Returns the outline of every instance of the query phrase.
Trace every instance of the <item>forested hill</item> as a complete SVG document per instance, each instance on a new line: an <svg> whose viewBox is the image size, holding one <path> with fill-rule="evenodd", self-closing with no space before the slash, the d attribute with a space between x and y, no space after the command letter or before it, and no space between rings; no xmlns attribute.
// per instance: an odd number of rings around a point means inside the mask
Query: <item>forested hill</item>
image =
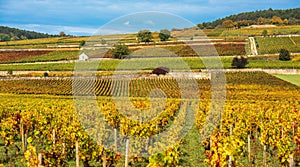
<svg viewBox="0 0 300 167"><path fill-rule="evenodd" d="M4 26L0 26L0 41L8 41L12 40L27 39L45 38L49 37L53 37L56 35L52 35L36 32L32 31L22 30L16 28L12 28Z"/></svg>
<svg viewBox="0 0 300 167"><path fill-rule="evenodd" d="M272 24L272 18L275 16L279 17L283 20L287 20L285 24L300 24L300 8L289 9L283 10L274 10L271 8L267 10L259 10L251 12L246 12L234 15L231 15L224 18L218 19L212 22L206 22L198 24L199 28L214 28L223 24L221 23L226 20L231 20L234 22L246 23L248 25L255 24L259 24L258 21L260 19L265 21L260 24L266 23L264 24Z"/></svg>

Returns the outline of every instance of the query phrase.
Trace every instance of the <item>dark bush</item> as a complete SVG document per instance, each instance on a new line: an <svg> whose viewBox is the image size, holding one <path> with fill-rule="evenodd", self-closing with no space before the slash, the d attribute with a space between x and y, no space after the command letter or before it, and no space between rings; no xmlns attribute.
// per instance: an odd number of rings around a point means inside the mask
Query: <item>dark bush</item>
<svg viewBox="0 0 300 167"><path fill-rule="evenodd" d="M168 73L169 73L169 68L165 67L157 67L159 68L155 68L152 72L152 74L160 75L160 74L164 75Z"/></svg>
<svg viewBox="0 0 300 167"><path fill-rule="evenodd" d="M231 67L240 68L245 68L245 66L249 63L247 59L247 57L241 56L238 56L234 57L231 65L233 66Z"/></svg>
<svg viewBox="0 0 300 167"><path fill-rule="evenodd" d="M9 75L13 75L13 71L12 70L8 70L7 73Z"/></svg>
<svg viewBox="0 0 300 167"><path fill-rule="evenodd" d="M44 77L48 77L49 76L48 72L44 72L43 76L44 74Z"/></svg>
<svg viewBox="0 0 300 167"><path fill-rule="evenodd" d="M279 56L279 60L284 61L286 61L291 60L290 53L287 49L280 49Z"/></svg>

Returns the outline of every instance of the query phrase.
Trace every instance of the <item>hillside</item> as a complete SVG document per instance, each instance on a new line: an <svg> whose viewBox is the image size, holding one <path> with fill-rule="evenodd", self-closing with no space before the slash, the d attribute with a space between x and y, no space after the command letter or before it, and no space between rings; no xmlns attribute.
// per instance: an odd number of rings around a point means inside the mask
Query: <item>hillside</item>
<svg viewBox="0 0 300 167"><path fill-rule="evenodd" d="M43 33L36 32L32 31L22 30L16 28L12 28L5 26L0 26L0 41L7 41L23 39L32 39L43 38L54 37L58 35L51 35Z"/></svg>
<svg viewBox="0 0 300 167"><path fill-rule="evenodd" d="M272 20L271 19L275 16L280 17L282 20L287 19L288 22L286 24L294 25L296 24L300 24L300 8L281 10L274 10L271 8L267 10L259 10L250 12L246 12L238 14L227 16L228 17L218 19L212 22L205 22L198 24L198 27L203 28L214 28L222 25L223 21L227 20L231 20L234 22L238 22L241 24L250 25L254 24L258 24L258 20L259 18L263 18L267 24L272 24Z"/></svg>

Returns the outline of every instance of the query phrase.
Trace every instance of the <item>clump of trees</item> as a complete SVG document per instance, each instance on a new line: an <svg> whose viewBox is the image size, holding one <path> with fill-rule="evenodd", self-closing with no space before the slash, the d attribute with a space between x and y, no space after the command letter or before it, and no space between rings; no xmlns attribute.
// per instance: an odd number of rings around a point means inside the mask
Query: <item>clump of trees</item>
<svg viewBox="0 0 300 167"><path fill-rule="evenodd" d="M4 26L0 26L0 41L8 41L30 39L42 38L55 37L59 35L52 35L41 33L36 32L32 31L22 30L16 28L12 28Z"/></svg>
<svg viewBox="0 0 300 167"><path fill-rule="evenodd" d="M127 57L131 52L128 47L129 46L123 45L125 44L117 43L119 44L115 44L113 49L112 52L113 57L119 59L123 59Z"/></svg>
<svg viewBox="0 0 300 167"><path fill-rule="evenodd" d="M151 42L153 38L152 33L150 30L142 30L138 32L137 37L140 42Z"/></svg>
<svg viewBox="0 0 300 167"><path fill-rule="evenodd" d="M247 61L247 57L243 56L237 56L233 58L231 66L235 68L245 68L248 63L249 65L248 59Z"/></svg>
<svg viewBox="0 0 300 167"><path fill-rule="evenodd" d="M163 41L167 41L171 36L171 32L168 30L166 29L164 29L160 31L159 36L160 40Z"/></svg>
<svg viewBox="0 0 300 167"><path fill-rule="evenodd" d="M206 28L215 28L221 26L224 21L229 20L233 21L235 27L248 26L256 24L262 25L265 24L276 24L291 25L300 24L299 14L300 8L291 9L283 10L274 10L271 8L267 10L261 10L250 12L246 12L234 15L228 16L224 18L215 20L216 21L210 22L204 22L196 25L201 29Z"/></svg>
<svg viewBox="0 0 300 167"><path fill-rule="evenodd" d="M222 23L222 27L227 28L233 28L235 25L233 21L231 20L226 20Z"/></svg>
<svg viewBox="0 0 300 167"><path fill-rule="evenodd" d="M279 60L284 61L292 60L291 59L290 52L286 49L282 49L284 48L280 49L279 54Z"/></svg>

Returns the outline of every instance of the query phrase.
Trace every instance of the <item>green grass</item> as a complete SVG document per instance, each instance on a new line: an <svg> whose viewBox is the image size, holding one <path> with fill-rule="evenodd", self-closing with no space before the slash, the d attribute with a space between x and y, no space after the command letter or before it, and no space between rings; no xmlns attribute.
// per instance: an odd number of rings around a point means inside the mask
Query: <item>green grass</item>
<svg viewBox="0 0 300 167"><path fill-rule="evenodd" d="M263 60L253 59L249 59L249 64L245 67L250 68L255 68L272 69L300 69L300 62L288 61L270 60Z"/></svg>
<svg viewBox="0 0 300 167"><path fill-rule="evenodd" d="M199 129L197 128L199 127L193 126L184 138L183 143L180 147L180 149L183 153L185 155L181 157L181 164L182 166L199 167L206 167L207 165L204 161L205 157L204 152L204 148L200 140Z"/></svg>
<svg viewBox="0 0 300 167"><path fill-rule="evenodd" d="M300 86L300 74L275 74L273 75L281 79L296 85L299 86Z"/></svg>
<svg viewBox="0 0 300 167"><path fill-rule="evenodd" d="M283 48L284 48L290 51L291 52L300 52L300 37L293 37L292 39L289 37L256 37L256 41L258 45L258 50L259 54L266 54L279 53L279 50Z"/></svg>
<svg viewBox="0 0 300 167"><path fill-rule="evenodd" d="M222 68L222 66L227 69L231 68L232 57L221 57L222 65L214 58L203 58L202 60L198 57L190 57L186 58L151 58L135 59L131 59L119 60L117 59L87 62L82 62L75 64L82 67L86 70L97 70L101 71L122 70L140 70L144 69L149 70L153 69L159 66L166 66L173 70L199 69L212 68ZM37 64L0 64L0 71L6 71L10 70L15 71L73 71L75 66L74 62L69 63L59 63ZM254 68L277 69L300 69L300 61L280 61L275 59L273 60L254 58L249 58L249 64L245 67L250 68Z"/></svg>

